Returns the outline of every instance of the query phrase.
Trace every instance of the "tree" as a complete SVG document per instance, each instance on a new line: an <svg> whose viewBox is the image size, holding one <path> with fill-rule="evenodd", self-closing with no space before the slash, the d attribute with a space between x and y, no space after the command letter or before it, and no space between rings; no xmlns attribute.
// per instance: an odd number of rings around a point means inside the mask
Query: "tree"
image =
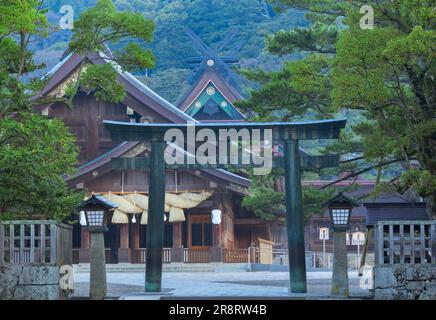
<svg viewBox="0 0 436 320"><path fill-rule="evenodd" d="M256 216L266 220L272 220L282 216L286 209L285 206L285 193L276 191L277 178L282 175L281 170L274 169L272 174L265 176L251 176L252 184L250 188L250 195L245 197L243 200L243 206L253 211ZM336 191L334 188L321 189L310 186L304 186L302 190L303 207L305 222L314 214L322 212L324 203L333 196Z"/></svg>
<svg viewBox="0 0 436 320"><path fill-rule="evenodd" d="M268 48L271 53L281 55L292 53L296 50L306 51L306 57L300 61L287 63L282 71L271 73L260 71L243 71L250 80L260 81L260 89L252 92L250 99L240 104L241 108L255 113L257 119L285 120L307 118L325 118L344 111L358 117L335 144L325 148L323 152L336 152L345 156L342 162L342 170L348 173L330 184L367 173L376 171L379 184L374 191L387 190L403 193L410 189L422 196L436 200L436 178L435 66L435 0L379 1L282 0L274 2L284 8L297 8L307 10L307 17L312 23L310 27L280 32L268 37ZM360 26L363 15L360 10L364 4L373 8L375 25L374 29ZM380 183L382 179L390 179L389 183Z"/></svg>
<svg viewBox="0 0 436 320"><path fill-rule="evenodd" d="M359 16L355 10L350 10L345 23L350 27L341 33L336 44L337 52L333 70L334 89L332 93L333 104L337 108L361 110L367 120L354 126L353 130L362 143L362 154L371 165L378 168L380 172L390 165L399 164L403 167L403 171L392 178L389 187L402 193L410 189L414 190L421 197L430 197L436 200L436 63L435 55L436 47L436 1L416 1L395 2L388 4L373 3L377 26L373 29L360 29L359 24ZM436 214L435 207L432 214Z"/></svg>
<svg viewBox="0 0 436 320"><path fill-rule="evenodd" d="M97 98L110 101L120 101L124 96L124 90L116 81L116 67L112 64L89 66L81 74L77 83L67 90L67 96L59 98L50 98L54 101L34 99L35 93L42 88L47 79L31 78L31 73L44 66L35 64L30 46L35 40L46 36L53 27L49 25L44 7L44 0L0 0L0 217L15 218L29 217L35 214L44 214L49 218L61 219L71 214L74 207L82 198L81 194L69 189L63 177L74 172L78 153L74 137L60 121L36 115L31 111L34 104L53 102L57 99L66 103L70 101L80 86L89 89L93 89ZM126 71L153 66L153 58L150 51L142 48L135 42L122 46L113 54L108 53L106 43L115 43L126 37L138 40L151 41L154 24L140 15L127 12L117 12L111 0L98 0L96 6L84 12L75 24L75 29L69 47L70 52L81 54L92 52L106 52L106 59L113 61Z"/></svg>
<svg viewBox="0 0 436 320"><path fill-rule="evenodd" d="M227 36L235 31L233 38L220 52L225 56L234 56L240 59L240 63L243 67L264 65L267 70L276 69L281 65L283 58L266 55L263 50L265 46L264 37L267 32L274 32L281 29L307 25L303 12L296 10L291 10L281 15L265 15L265 6L263 1L244 0L233 1L231 6L224 0L205 1L201 0L163 0L159 1L139 0L114 0L113 2L119 11L126 11L139 13L147 19L151 19L155 22L154 41L145 43L141 42L141 47L150 48L157 58L155 68L136 72L135 76L151 75L153 83L158 82L157 93L175 104L184 94L186 88L184 81L166 82L168 75L168 70L173 70L182 76L193 67L187 63L187 57L199 55L193 48L191 41L185 32L185 25L192 29L210 46L217 48L220 42ZM52 32L42 41L32 42L32 49L39 61L44 60L48 66L55 65L58 58L67 47L74 30L61 30L57 32ZM69 5L73 8L76 19L83 12L96 4L96 0L45 0L43 6L49 10L46 16L49 23L58 25L58 21L62 16L60 8L65 5ZM111 50L115 51L127 44L131 40L127 38L110 44ZM241 86L246 85L241 77ZM192 76L190 82L196 80Z"/></svg>
<svg viewBox="0 0 436 320"><path fill-rule="evenodd" d="M13 219L27 218L33 215L44 215L49 218L56 219L61 219L70 214L72 210L83 198L82 194L69 189L66 182L63 178L64 174L73 174L78 152L75 142L75 137L70 133L60 120L50 119L29 113L21 113L18 120L12 118L1 120L0 126L0 218Z"/></svg>
<svg viewBox="0 0 436 320"><path fill-rule="evenodd" d="M141 47L140 41L148 42L152 40L154 29L153 21L146 19L139 13L127 12L118 12L112 0L98 0L96 6L88 9L81 14L79 18L74 24L74 32L68 47L70 51L78 54L93 53L104 54L105 59L116 63L123 69L129 71L135 71L154 67L154 57L150 50ZM96 99L117 103L124 99L125 92L122 86L116 82L117 72L116 67L111 64L88 64L86 70L82 72L75 86L76 90L81 86L86 89L94 89ZM116 44L125 39L130 41L113 53L108 53L108 44ZM74 90L69 96L74 96Z"/></svg>
<svg viewBox="0 0 436 320"><path fill-rule="evenodd" d="M46 35L47 25L47 21L43 10L38 9L42 1L34 0L28 0L24 1L14 0L0 0L0 120L13 112L30 111L31 107L29 101L29 92L35 89L36 80L25 83L22 80L23 76L43 66L36 65L32 58L32 53L28 48L30 40L34 36L42 36Z"/></svg>
<svg viewBox="0 0 436 320"><path fill-rule="evenodd" d="M70 214L74 206L81 199L81 195L69 189L61 175L71 173L76 162L77 152L73 138L61 122L32 114L31 94L43 83L35 78L26 82L22 80L25 75L42 67L34 63L32 53L28 48L31 38L35 36L39 37L45 35L48 27L44 12L40 9L41 1L29 0L27 1L0 1L0 188L0 219L7 218L27 218L36 214L58 219Z"/></svg>

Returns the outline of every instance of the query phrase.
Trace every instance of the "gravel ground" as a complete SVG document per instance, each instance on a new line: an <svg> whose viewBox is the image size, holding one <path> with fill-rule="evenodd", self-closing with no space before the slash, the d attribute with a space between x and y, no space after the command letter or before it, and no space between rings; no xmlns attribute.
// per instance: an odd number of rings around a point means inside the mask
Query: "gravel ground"
<svg viewBox="0 0 436 320"><path fill-rule="evenodd" d="M163 290L171 293L172 297L287 297L298 296L289 292L288 288L289 282L289 274L284 272L193 272L169 272L163 274ZM108 297L116 298L121 297L127 298L144 294L144 285L145 277L143 273L130 273L107 273L108 291ZM308 293L302 297L326 297L330 294L331 282L331 272L309 272L307 276L308 280ZM74 297L86 297L89 293L89 273L75 273L75 288ZM355 272L349 272L350 295L357 297L366 297L370 296L369 290L360 287L361 280Z"/></svg>

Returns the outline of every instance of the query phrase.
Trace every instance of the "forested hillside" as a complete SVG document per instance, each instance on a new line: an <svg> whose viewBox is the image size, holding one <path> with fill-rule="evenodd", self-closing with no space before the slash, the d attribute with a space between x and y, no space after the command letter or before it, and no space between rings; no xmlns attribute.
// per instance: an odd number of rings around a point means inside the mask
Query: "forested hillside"
<svg viewBox="0 0 436 320"><path fill-rule="evenodd" d="M278 70L282 65L283 58L276 57L269 55L264 51L266 34L283 29L288 30L298 26L305 26L309 23L304 18L304 13L294 10L278 15L262 0L163 0L159 1L151 0L115 0L114 2L120 10L128 10L143 13L145 17L152 19L156 22L156 30L151 48L156 57L156 68L137 75L152 88L172 102L176 102L188 87L193 73L186 61L187 57L197 55L189 38L184 31L185 26L189 27L203 39L207 44L215 48L230 32L235 34L227 46L220 51L224 55L231 55L240 59L239 68L251 68L258 67L264 70ZM47 64L47 69L57 62L66 48L71 32L67 30L54 30L48 37L34 44L35 55L38 60ZM58 27L61 16L60 9L62 5L72 5L76 19L85 8L95 5L95 0L46 0L45 4L49 10L48 18L54 27ZM112 44L111 49L117 49ZM248 86L244 82L242 86Z"/></svg>

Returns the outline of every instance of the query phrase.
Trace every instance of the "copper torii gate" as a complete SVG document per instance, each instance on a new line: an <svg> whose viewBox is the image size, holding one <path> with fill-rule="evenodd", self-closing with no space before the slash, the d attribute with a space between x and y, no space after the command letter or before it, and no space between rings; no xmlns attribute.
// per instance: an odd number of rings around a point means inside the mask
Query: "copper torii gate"
<svg viewBox="0 0 436 320"><path fill-rule="evenodd" d="M290 286L291 292L304 294L307 290L305 258L303 208L302 210L301 168L314 167L326 167L338 165L338 158L321 156L306 157L302 162L300 158L299 140L338 139L341 130L346 126L346 120L326 120L321 121L282 123L195 123L195 130L210 129L217 134L220 129L249 129L272 129L273 141L282 141L284 149L284 157L273 161L273 166L285 168L285 191L289 260ZM145 291L150 292L161 292L162 270L163 232L164 222L162 218L164 214L165 192L165 175L166 165L164 159L164 154L167 143L164 139L165 132L170 129L178 129L186 133L190 124L150 124L104 121L105 126L109 129L111 138L116 141L151 141L150 159L138 158L128 158L113 159L113 167L117 169L125 169L129 168L150 170L148 231L147 235L146 274ZM221 168L226 166L214 165L197 165L183 166L190 168ZM171 167L182 167L182 165L173 166Z"/></svg>

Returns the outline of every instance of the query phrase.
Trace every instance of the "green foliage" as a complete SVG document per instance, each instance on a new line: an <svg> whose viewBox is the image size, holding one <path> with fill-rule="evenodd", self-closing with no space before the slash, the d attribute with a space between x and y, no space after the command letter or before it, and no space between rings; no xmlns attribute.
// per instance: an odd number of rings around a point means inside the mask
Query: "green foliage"
<svg viewBox="0 0 436 320"><path fill-rule="evenodd" d="M319 118L330 117L340 112L351 115L349 126L337 142L325 148L325 152L337 152L345 157L341 168L350 174L341 179L375 172L379 181L383 178L392 178L392 183L379 185L403 192L413 190L421 196L431 196L436 203L436 190L432 176L436 176L436 64L435 60L436 28L435 10L436 0L414 0L383 2L375 1L292 0L272 1L283 8L302 8L307 10L306 18L312 22L311 27L278 32L267 37L269 52L276 55L286 55L301 49L307 53L301 61L287 63L280 72L267 72L255 70L243 71L248 78L260 83L260 88L252 92L250 98L240 104L241 108L254 112L254 120L292 120L304 118ZM372 5L375 15L375 29L361 29L359 23L363 15L358 11L362 5Z"/></svg>
<svg viewBox="0 0 436 320"><path fill-rule="evenodd" d="M41 38L48 34L48 25L46 17L46 11L41 9L41 1L26 0L14 1L0 1L0 219L11 219L30 218L34 215L44 215L49 218L60 219L71 214L73 208L83 196L69 189L62 175L72 173L76 163L77 153L74 136L70 134L62 122L32 114L32 103L31 96L43 86L44 81L34 78L23 79L30 73L45 66L35 63L32 52L29 47L35 38Z"/></svg>
<svg viewBox="0 0 436 320"><path fill-rule="evenodd" d="M20 115L19 120L13 119L5 119L0 122L0 214L1 218L11 218L15 219L28 218L34 215L43 215L55 219L61 219L70 214L82 197L81 193L76 193L69 189L62 176L73 173L73 168L75 164L78 151L75 142L74 136L70 134L64 125L60 120L53 120L43 117L26 113Z"/></svg>
<svg viewBox="0 0 436 320"><path fill-rule="evenodd" d="M361 137L363 154L367 160L378 164L390 162L394 159L403 164L404 170L395 180L394 185L401 193L411 189L423 197L431 195L436 198L436 187L429 177L436 174L436 97L436 62L434 54L436 47L436 35L434 17L435 1L404 1L386 6L383 10L375 4L374 10L379 13L379 25L372 30L363 30L358 27L359 16L352 9L346 21L351 27L342 32L336 45L337 53L333 70L334 88L332 95L335 106L363 110L367 121L353 127L353 131ZM424 3L433 6L433 10L421 9ZM419 160L419 169L414 168L412 160Z"/></svg>
<svg viewBox="0 0 436 320"><path fill-rule="evenodd" d="M276 170L270 175L264 176L259 176L255 179L252 179L257 176L251 175L252 183L250 194L243 199L243 206L253 211L255 215L263 219L272 220L277 216L275 215L282 213L285 209L285 202L284 194L274 190L275 181L277 173Z"/></svg>
<svg viewBox="0 0 436 320"><path fill-rule="evenodd" d="M124 52L118 52L118 61L120 61L125 69L131 72L134 71L140 71L147 68L154 68L154 57L150 50L143 49L136 43L131 42L127 44Z"/></svg>
<svg viewBox="0 0 436 320"><path fill-rule="evenodd" d="M163 70L157 74L153 74L147 77L138 77L141 81L151 88L153 91L157 92L164 97L169 101L176 102L180 98L182 94L188 91L191 87L188 82L188 78L192 71L188 69L170 68L169 69Z"/></svg>
<svg viewBox="0 0 436 320"><path fill-rule="evenodd" d="M4 36L10 36L15 34L19 34L24 32L28 34L46 34L47 20L45 13L45 11L40 9L41 0L0 0L0 39Z"/></svg>
<svg viewBox="0 0 436 320"><path fill-rule="evenodd" d="M117 103L123 100L125 96L125 92L124 88L121 84L117 83L117 73L115 69L109 64L105 64L101 65L88 65L81 75L80 83L84 90L95 90L94 94L97 100L111 101L112 102Z"/></svg>
<svg viewBox="0 0 436 320"><path fill-rule="evenodd" d="M313 215L322 213L324 208L324 203L333 198L333 197L337 192L336 188L332 187L324 189L308 186L304 186L302 190L303 205L304 215L306 222Z"/></svg>
<svg viewBox="0 0 436 320"><path fill-rule="evenodd" d="M112 0L98 0L96 6L90 8L82 13L79 18L74 24L74 33L70 42L69 47L72 51L83 53L104 51L106 42L116 43L125 38L132 37L148 42L151 41L154 29L154 23L146 19L141 15L133 12L118 12Z"/></svg>
<svg viewBox="0 0 436 320"><path fill-rule="evenodd" d="M119 12L111 0L98 0L95 7L91 7L82 13L79 18L74 24L74 31L69 46L70 51L81 54L84 53L98 53L107 52L107 44L117 44L122 40L128 39L130 41L127 45L119 47L115 55L107 55L107 60L112 60L121 66L124 70L134 71L154 67L154 58L150 50L143 49L139 44L131 41L140 41L149 42L153 39L154 25L153 21L146 19L139 13L127 12ZM104 100L116 103L120 102L125 96L124 88L116 82L116 72L115 67L111 64L99 65L88 66L79 79L80 85L89 90L94 89L97 100Z"/></svg>
<svg viewBox="0 0 436 320"><path fill-rule="evenodd" d="M283 213L286 211L285 202L285 196L283 192L278 192L276 187L279 182L278 178L283 174L281 169L274 169L270 175L262 176L257 176L251 175L252 184L250 190L250 194L243 199L243 206L253 211L255 215L263 219L270 220L274 220L278 217L283 217ZM302 196L304 216L306 221L314 214L318 214L322 212L323 209L322 204L332 198L336 191L335 188L329 188L321 189L309 186L303 186L302 191Z"/></svg>
<svg viewBox="0 0 436 320"><path fill-rule="evenodd" d="M0 119L14 112L30 110L30 105L28 102L28 90L33 88L34 83L23 83L21 80L24 74L31 72L43 67L34 63L31 52L27 46L32 36L44 37L46 35L47 21L44 10L38 9L40 1L32 0L19 0L9 1L0 1Z"/></svg>
<svg viewBox="0 0 436 320"><path fill-rule="evenodd" d="M122 54L127 45L131 43L138 43L144 52L150 49L156 57L155 65L149 65L145 71L143 65L139 68L128 68L128 63L124 63L123 67L134 72L155 89L157 93L175 104L186 93L188 76L193 75L186 72L191 68L186 61L188 57L197 56L198 52L194 50L192 42L185 32L185 26L191 28L203 39L205 43L214 48L219 47L219 43L229 34L236 31L229 44L220 50L223 56L234 56L240 59L240 67L264 67L268 70L277 70L285 58L268 56L264 53L265 43L264 37L267 33L294 27L308 25L302 12L295 10L291 10L281 15L275 15L265 11L265 1L242 0L229 2L225 0L206 1L202 0L163 0L159 1L139 0L113 0L117 10L137 13L149 20L153 20L156 26L153 42L135 41L134 37L122 39L116 43L109 41L108 44L118 60L128 62ZM45 7L49 9L50 22L57 24L60 17L59 8L63 5L70 5L74 8L75 18L81 13L96 4L96 0L45 0ZM71 33L76 31L62 30L51 34L47 40L34 44L47 57L53 56L56 51L66 48ZM251 87L250 82L243 82L241 87ZM47 64L54 65L53 58L48 58ZM291 58L296 59L301 54L297 53ZM173 78L181 81L166 81ZM189 84L196 79L190 77ZM92 39L92 33L86 36ZM177 72L185 77L178 76Z"/></svg>

